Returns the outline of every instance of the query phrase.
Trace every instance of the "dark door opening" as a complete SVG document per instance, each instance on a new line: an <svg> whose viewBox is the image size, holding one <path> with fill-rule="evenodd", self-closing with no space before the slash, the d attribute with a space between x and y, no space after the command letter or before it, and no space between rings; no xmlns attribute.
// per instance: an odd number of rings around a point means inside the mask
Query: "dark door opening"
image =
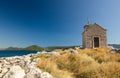
<svg viewBox="0 0 120 78"><path fill-rule="evenodd" d="M99 37L94 37L94 47L99 47Z"/></svg>

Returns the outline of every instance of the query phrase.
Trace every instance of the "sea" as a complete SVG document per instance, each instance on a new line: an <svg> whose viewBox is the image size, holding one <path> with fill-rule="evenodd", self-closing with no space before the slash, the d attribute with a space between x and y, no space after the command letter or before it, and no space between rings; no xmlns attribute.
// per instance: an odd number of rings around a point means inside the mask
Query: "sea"
<svg viewBox="0 0 120 78"><path fill-rule="evenodd" d="M16 56L20 56L30 54L32 53L33 54L37 53L39 51L31 50L0 50L0 58L3 57L7 57Z"/></svg>

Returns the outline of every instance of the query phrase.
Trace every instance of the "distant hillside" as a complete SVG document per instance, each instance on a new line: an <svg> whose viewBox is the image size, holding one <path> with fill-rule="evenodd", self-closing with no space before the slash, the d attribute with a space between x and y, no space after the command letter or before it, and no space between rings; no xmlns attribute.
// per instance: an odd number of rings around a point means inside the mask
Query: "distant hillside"
<svg viewBox="0 0 120 78"><path fill-rule="evenodd" d="M13 47L9 47L5 49L0 49L3 50L39 50L37 51L45 50L52 51L50 50L60 49L64 49L62 50L70 48L81 47L79 46L54 46L46 47L44 48L37 45L33 45L23 48ZM115 48L120 48L120 44L108 44L109 46L113 46Z"/></svg>
<svg viewBox="0 0 120 78"><path fill-rule="evenodd" d="M37 50L40 51L45 49L37 45L32 45L30 46L29 46L25 48L22 49L25 50Z"/></svg>
<svg viewBox="0 0 120 78"><path fill-rule="evenodd" d="M54 46L46 47L44 48L37 45L33 45L23 48L13 47L9 47L4 50L38 50L39 51L44 50L49 51L57 49L64 49L62 50L70 48L81 47L79 46Z"/></svg>
<svg viewBox="0 0 120 78"><path fill-rule="evenodd" d="M113 46L115 48L120 48L120 44L108 44L109 46Z"/></svg>
<svg viewBox="0 0 120 78"><path fill-rule="evenodd" d="M37 45L32 45L24 48L13 47L9 47L4 50L36 50L40 51L45 49Z"/></svg>
<svg viewBox="0 0 120 78"><path fill-rule="evenodd" d="M22 50L22 48L14 47L9 47L4 50Z"/></svg>
<svg viewBox="0 0 120 78"><path fill-rule="evenodd" d="M51 50L60 49L64 49L62 50L66 49L78 47L80 46L52 46L50 47L46 47L45 50Z"/></svg>

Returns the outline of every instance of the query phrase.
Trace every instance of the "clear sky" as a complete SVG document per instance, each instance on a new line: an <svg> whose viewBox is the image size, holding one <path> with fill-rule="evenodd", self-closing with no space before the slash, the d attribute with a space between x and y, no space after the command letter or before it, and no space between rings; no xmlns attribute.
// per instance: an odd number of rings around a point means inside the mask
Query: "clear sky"
<svg viewBox="0 0 120 78"><path fill-rule="evenodd" d="M95 23L95 22L99 24L108 30L107 34L108 36L108 43L111 43L120 44L120 0L0 0L0 48L3 48L11 46L18 47L26 47L26 46L35 44L43 47L50 46L55 46L55 45L59 46L64 45L62 46L76 45L80 45L82 44L82 40L81 34L83 31L83 26L88 23L87 22L87 18L89 17L90 19L90 23Z"/></svg>

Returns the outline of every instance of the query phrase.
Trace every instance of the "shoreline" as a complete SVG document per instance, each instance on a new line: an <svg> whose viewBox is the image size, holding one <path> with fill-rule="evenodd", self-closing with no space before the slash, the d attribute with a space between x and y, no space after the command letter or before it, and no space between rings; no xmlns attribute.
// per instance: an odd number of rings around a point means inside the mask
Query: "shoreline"
<svg viewBox="0 0 120 78"><path fill-rule="evenodd" d="M0 50L0 58L6 57L4 58L8 57L21 56L27 55L30 54L35 54L39 51L31 50Z"/></svg>

